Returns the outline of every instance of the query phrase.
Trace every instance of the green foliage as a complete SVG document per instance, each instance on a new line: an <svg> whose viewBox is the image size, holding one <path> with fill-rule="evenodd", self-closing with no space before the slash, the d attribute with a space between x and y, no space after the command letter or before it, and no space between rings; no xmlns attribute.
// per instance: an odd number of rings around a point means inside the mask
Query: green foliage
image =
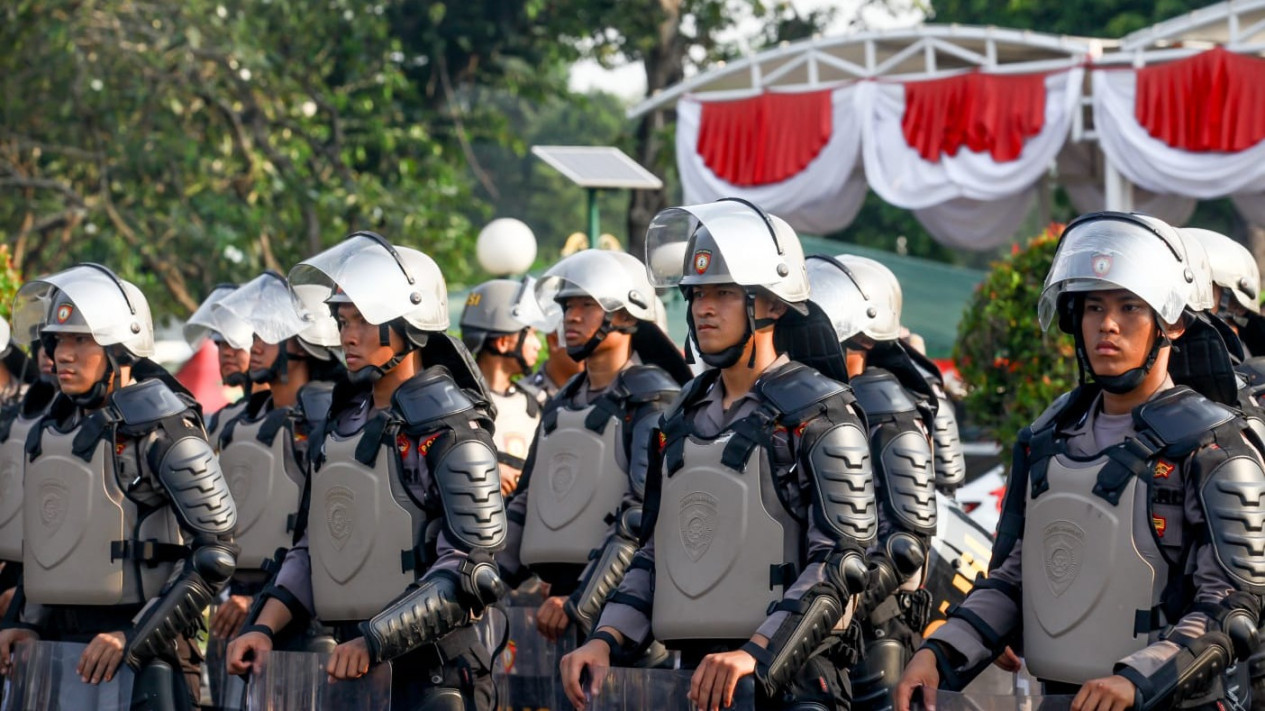
<svg viewBox="0 0 1265 711"><path fill-rule="evenodd" d="M1010 256L995 263L987 278L978 287L960 322L953 357L968 389L965 405L971 420L1008 449L1020 429L1028 425L1059 395L1073 388L1078 383L1072 338L1056 330L1050 333L1041 330L1037 317L1037 306L1045 276L1051 266L1062 226L1052 225L1021 249L1017 244Z"/></svg>
<svg viewBox="0 0 1265 711"><path fill-rule="evenodd" d="M1207 0L1064 0L1060 2L1036 0L933 0L930 20L939 23L965 23L1031 30L1055 34L1116 38L1158 22L1207 5Z"/></svg>
<svg viewBox="0 0 1265 711"><path fill-rule="evenodd" d="M0 316L7 320L11 319L11 309L14 298L22 283L21 274L14 265L8 244L0 244Z"/></svg>

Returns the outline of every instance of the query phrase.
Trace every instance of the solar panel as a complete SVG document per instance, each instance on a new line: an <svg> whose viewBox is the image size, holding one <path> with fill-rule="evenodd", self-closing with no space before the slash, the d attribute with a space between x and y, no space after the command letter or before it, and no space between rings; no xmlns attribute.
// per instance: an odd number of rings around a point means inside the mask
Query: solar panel
<svg viewBox="0 0 1265 711"><path fill-rule="evenodd" d="M664 186L660 179L617 148L600 146L532 146L532 153L537 156L577 185L586 188L615 189L659 189Z"/></svg>

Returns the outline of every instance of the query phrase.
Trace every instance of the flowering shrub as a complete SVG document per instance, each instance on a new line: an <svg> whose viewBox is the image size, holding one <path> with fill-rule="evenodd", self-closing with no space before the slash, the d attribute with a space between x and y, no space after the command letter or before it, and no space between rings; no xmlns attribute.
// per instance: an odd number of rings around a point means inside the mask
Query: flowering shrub
<svg viewBox="0 0 1265 711"><path fill-rule="evenodd" d="M9 246L5 244L0 244L0 315L7 320L11 318L11 311L13 300L22 282L19 271L14 266Z"/></svg>
<svg viewBox="0 0 1265 711"><path fill-rule="evenodd" d="M1053 224L1022 248L1016 244L1009 257L995 263L986 278L977 288L959 324L953 357L968 391L965 402L969 422L983 429L984 433L1002 443L1008 452L1020 429L1031 423L1057 396L1077 385L1077 374L1072 337L1052 327L1049 333L1041 331L1036 312L1043 283L1052 262L1062 225Z"/></svg>

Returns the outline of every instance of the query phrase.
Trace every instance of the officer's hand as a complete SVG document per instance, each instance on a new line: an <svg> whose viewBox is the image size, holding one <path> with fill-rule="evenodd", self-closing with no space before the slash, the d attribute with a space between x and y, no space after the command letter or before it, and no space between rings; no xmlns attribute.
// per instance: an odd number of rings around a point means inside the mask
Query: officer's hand
<svg viewBox="0 0 1265 711"><path fill-rule="evenodd" d="M578 711L583 711L585 707L585 690L582 685L583 672L587 669L591 677L588 692L595 695L599 692L606 673L610 666L610 646L603 640L590 640L577 649L567 654L560 660L559 669L566 696Z"/></svg>
<svg viewBox="0 0 1265 711"><path fill-rule="evenodd" d="M1002 654L994 660L993 664L1004 671L1013 673L1021 671L1022 666L1022 662L1016 653L1008 646L1007 646Z"/></svg>
<svg viewBox="0 0 1265 711"><path fill-rule="evenodd" d="M126 640L125 634L120 631L97 634L87 646L82 654L76 670L85 683L98 684L103 680L107 682L112 680L117 669L122 661Z"/></svg>
<svg viewBox="0 0 1265 711"><path fill-rule="evenodd" d="M0 617L5 616L11 603L16 591L16 586L0 592Z"/></svg>
<svg viewBox="0 0 1265 711"><path fill-rule="evenodd" d="M18 628L0 630L0 674L7 675L11 672L12 664L12 652L15 644L28 640L33 641L38 639L38 635L33 630Z"/></svg>
<svg viewBox="0 0 1265 711"><path fill-rule="evenodd" d="M219 605L212 619L210 632L213 637L228 639L237 633L245 620L252 600L249 596L231 595L223 604Z"/></svg>
<svg viewBox="0 0 1265 711"><path fill-rule="evenodd" d="M906 667L894 692L895 704L895 711L909 711L912 697L915 691L921 689L923 705L930 711L935 710L935 693L940 681L936 657L930 650L922 649L917 652Z"/></svg>
<svg viewBox="0 0 1265 711"><path fill-rule="evenodd" d="M370 657L367 645L362 637L338 645L333 651L327 664L327 671L331 681L340 680L355 680L368 672L370 664Z"/></svg>
<svg viewBox="0 0 1265 711"><path fill-rule="evenodd" d="M521 473L520 471L502 463L499 467L500 489L503 497L507 497L516 490Z"/></svg>
<svg viewBox="0 0 1265 711"><path fill-rule="evenodd" d="M1072 711L1125 711L1133 706L1136 698L1136 687L1125 677L1115 675L1087 681L1074 698L1071 707Z"/></svg>
<svg viewBox="0 0 1265 711"><path fill-rule="evenodd" d="M226 666L229 673L235 675L243 675L261 671L262 656L273 649L273 642L268 636L260 632L248 632L232 640L227 647L226 656Z"/></svg>
<svg viewBox="0 0 1265 711"><path fill-rule="evenodd" d="M757 665L756 659L747 652L742 650L707 655L696 669L692 677L688 698L701 711L715 711L732 706L735 687L741 678L754 673Z"/></svg>
<svg viewBox="0 0 1265 711"><path fill-rule="evenodd" d="M538 609L536 622L538 630L542 636L551 641L557 641L565 631L570 622L565 612L564 605L566 600L566 596L551 596L546 599Z"/></svg>

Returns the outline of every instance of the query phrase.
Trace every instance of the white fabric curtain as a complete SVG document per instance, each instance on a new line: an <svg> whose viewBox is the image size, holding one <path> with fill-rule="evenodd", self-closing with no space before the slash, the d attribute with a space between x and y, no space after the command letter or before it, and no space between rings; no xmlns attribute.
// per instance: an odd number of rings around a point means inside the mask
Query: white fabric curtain
<svg viewBox="0 0 1265 711"><path fill-rule="evenodd" d="M1095 144L1086 142L1073 143L1069 142L1059 155L1057 160L1058 182L1066 191L1077 213L1097 212L1106 209L1105 183L1101 152ZM1181 226L1187 223L1195 210L1198 201L1192 198L1177 195L1157 194L1134 185L1133 198L1135 211L1154 216L1171 224Z"/></svg>
<svg viewBox="0 0 1265 711"><path fill-rule="evenodd" d="M710 170L696 150L702 117L702 103L689 97L678 102L676 145L678 166L686 204L709 202L725 197L740 197L756 203L770 213L783 218L798 231L814 234L824 234L844 228L854 220L864 201L867 190L866 182L859 169L860 139L861 134L854 102L857 85L836 89L832 95L832 130L830 139L803 171L781 182L758 186L740 187L727 182Z"/></svg>

